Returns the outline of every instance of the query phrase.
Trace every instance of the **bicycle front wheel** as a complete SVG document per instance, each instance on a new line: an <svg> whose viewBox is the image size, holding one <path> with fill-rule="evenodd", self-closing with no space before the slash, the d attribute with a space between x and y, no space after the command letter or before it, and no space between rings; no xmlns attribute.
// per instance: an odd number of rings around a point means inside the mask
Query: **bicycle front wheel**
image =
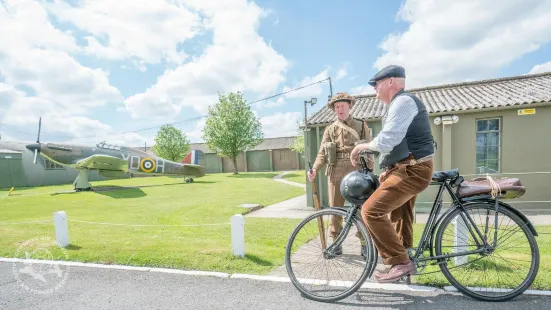
<svg viewBox="0 0 551 310"><path fill-rule="evenodd" d="M377 251L367 230L362 221L356 217L350 222L348 233L344 235L347 225L343 220L346 216L346 211L333 208L329 208L312 214L299 223L291 235L286 248L285 259L287 272L294 286L306 297L315 301L326 302L336 301L347 297L359 289L366 279L371 276L376 266L378 256ZM342 228L343 236L341 246L334 255L323 250L331 246L337 237L334 230ZM362 241L365 241L365 250L362 258ZM330 229L333 222L333 239Z"/></svg>
<svg viewBox="0 0 551 310"><path fill-rule="evenodd" d="M494 203L486 203L483 202L465 206L466 214L459 208L453 211L444 218L436 236L435 250L437 255L448 253L458 253L477 250L484 247L476 245L475 236L479 243L484 243L468 219L466 223L460 214L469 215L478 229L489 245L483 253L471 254L452 258L440 265L441 270L450 283L463 293L478 300L487 301L504 301L514 298L530 287L537 274L539 266L539 252L537 243L527 224L512 211L500 206L496 223ZM497 240L495 248L493 240Z"/></svg>

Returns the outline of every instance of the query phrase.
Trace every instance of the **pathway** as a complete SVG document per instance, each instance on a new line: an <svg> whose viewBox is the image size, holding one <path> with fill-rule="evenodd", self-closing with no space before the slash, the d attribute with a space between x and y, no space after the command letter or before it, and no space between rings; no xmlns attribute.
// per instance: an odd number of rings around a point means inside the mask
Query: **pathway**
<svg viewBox="0 0 551 310"><path fill-rule="evenodd" d="M311 214L314 210L306 205L306 194L286 200L263 208L252 212L245 215L245 217L281 218L303 218ZM273 180L282 183L304 188L306 191L306 185L286 180L282 178L285 175L296 171L286 171L274 177Z"/></svg>
<svg viewBox="0 0 551 310"><path fill-rule="evenodd" d="M272 178L276 181L287 184L299 187L306 189L306 185L301 183L294 182L283 179L283 176L290 173L297 172L295 171L286 171L279 174Z"/></svg>

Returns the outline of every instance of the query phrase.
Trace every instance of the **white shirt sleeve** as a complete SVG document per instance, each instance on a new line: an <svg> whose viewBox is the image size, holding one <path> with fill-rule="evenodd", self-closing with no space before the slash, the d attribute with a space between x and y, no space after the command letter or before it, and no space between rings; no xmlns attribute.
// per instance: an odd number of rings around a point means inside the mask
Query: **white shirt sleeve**
<svg viewBox="0 0 551 310"><path fill-rule="evenodd" d="M410 96L399 96L390 104L386 120L380 133L375 137L370 145L370 149L383 153L388 153L403 140L412 121L418 112L417 104L415 102Z"/></svg>

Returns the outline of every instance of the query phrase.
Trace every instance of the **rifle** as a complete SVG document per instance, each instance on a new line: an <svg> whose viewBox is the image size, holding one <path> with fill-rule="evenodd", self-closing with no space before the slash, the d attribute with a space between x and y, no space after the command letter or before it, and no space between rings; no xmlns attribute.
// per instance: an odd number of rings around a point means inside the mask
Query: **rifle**
<svg viewBox="0 0 551 310"><path fill-rule="evenodd" d="M326 247L326 242L324 230L324 226L323 219L322 217L318 217L318 225L322 246L322 250L325 251ZM314 181L311 181L313 191L314 207L316 211L321 210L320 206L318 194L316 186ZM312 165L310 161L309 163L309 171L311 174L312 170Z"/></svg>

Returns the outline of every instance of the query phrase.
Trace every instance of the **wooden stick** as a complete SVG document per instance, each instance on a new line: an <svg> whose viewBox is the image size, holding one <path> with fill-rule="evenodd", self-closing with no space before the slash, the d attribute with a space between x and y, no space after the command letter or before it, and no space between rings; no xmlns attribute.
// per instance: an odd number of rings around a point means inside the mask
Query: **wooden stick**
<svg viewBox="0 0 551 310"><path fill-rule="evenodd" d="M326 247L326 242L324 230L324 226L323 219L322 217L318 217L318 225L322 246L322 250L325 251ZM315 184L315 180L311 182L313 190L314 207L316 211L321 209L316 185ZM310 174L312 171L312 166L310 162L309 161Z"/></svg>

